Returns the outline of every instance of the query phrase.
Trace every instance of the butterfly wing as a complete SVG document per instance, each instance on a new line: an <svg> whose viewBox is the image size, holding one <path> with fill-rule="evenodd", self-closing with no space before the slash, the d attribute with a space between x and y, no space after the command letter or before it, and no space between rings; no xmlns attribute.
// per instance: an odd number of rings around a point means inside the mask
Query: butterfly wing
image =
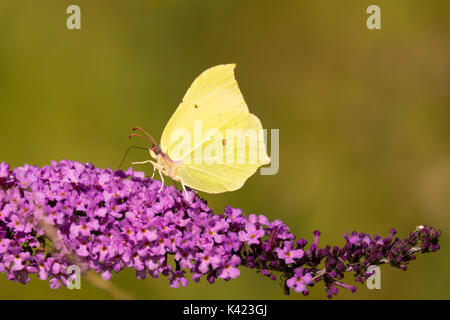
<svg viewBox="0 0 450 320"><path fill-rule="evenodd" d="M184 163L178 168L177 176L182 179L183 183L197 190L213 193L217 193L239 189L250 176L261 166L270 162L266 152L261 123L257 117L249 113L248 109L234 76L234 64L214 66L205 71L196 79L188 90L183 100L165 128L161 140L161 148L173 161L180 161ZM188 141L189 145L181 153L177 151L178 141L171 135L178 129L182 129L191 137L195 136L195 122L200 122L202 127L202 133L211 132L210 136L204 135L198 140ZM253 132L257 134L256 141L254 135L250 138L243 135L239 136L227 137L229 130L248 132ZM196 161L196 157L200 151L202 158L200 162ZM234 160L230 160L232 155Z"/></svg>
<svg viewBox="0 0 450 320"><path fill-rule="evenodd" d="M186 93L182 101L167 124L163 132L160 145L163 152L171 156L171 151L170 147L174 145L170 140L172 132L180 127L189 130L193 130L194 120L205 121L218 113L235 111L248 112L248 108L240 91L234 75L235 64L226 64L209 68L196 78Z"/></svg>
<svg viewBox="0 0 450 320"><path fill-rule="evenodd" d="M240 189L250 176L254 174L259 167L270 162L269 156L267 156L261 122L255 115L245 112L226 112L213 117L204 123L205 131L211 129L211 135L209 139L204 139L201 144L192 148L191 152L183 161L189 160L186 164L182 165L176 173L182 179L183 183L197 190L212 193L218 193ZM202 149L200 162L196 158L196 153L200 147Z"/></svg>

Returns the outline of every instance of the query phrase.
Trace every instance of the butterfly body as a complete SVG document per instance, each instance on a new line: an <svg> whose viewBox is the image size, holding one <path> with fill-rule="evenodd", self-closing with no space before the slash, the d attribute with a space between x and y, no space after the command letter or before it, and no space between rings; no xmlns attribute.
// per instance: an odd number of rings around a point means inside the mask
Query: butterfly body
<svg viewBox="0 0 450 320"><path fill-rule="evenodd" d="M180 178L177 174L178 169L182 166L182 162L181 161L177 161L171 160L167 154L161 151L157 154L151 150L149 150L150 154L156 161L157 162L153 162L154 169L159 171L164 175L169 177L175 181L180 182Z"/></svg>

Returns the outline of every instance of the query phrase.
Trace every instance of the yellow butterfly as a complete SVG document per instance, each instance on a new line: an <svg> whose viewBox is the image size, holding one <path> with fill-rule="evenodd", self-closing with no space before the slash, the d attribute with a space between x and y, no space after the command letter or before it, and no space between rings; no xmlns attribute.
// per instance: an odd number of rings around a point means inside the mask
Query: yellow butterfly
<svg viewBox="0 0 450 320"><path fill-rule="evenodd" d="M162 181L161 191L164 185L163 174L181 183L187 197L185 186L209 193L219 193L236 190L242 187L245 182L260 166L270 163L270 159L267 154L261 122L256 116L250 113L241 93L234 75L235 64L227 64L213 67L208 69L195 79L185 95L182 101L164 129L160 145L144 130L138 127L132 129L141 131L145 136L133 132L129 137L136 136L149 140L152 145L149 149L150 156L156 161L150 160L132 163L137 164L151 163L159 173Z"/></svg>

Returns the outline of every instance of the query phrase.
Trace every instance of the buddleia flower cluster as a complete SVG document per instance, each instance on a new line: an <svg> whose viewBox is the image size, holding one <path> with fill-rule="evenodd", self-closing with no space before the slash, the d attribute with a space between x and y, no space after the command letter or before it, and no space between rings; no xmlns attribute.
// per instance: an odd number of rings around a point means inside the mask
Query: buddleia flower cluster
<svg viewBox="0 0 450 320"><path fill-rule="evenodd" d="M125 268L133 268L138 279L167 277L172 288L187 286L189 279L197 282L204 278L211 284L220 278L227 281L240 275L240 268L250 268L273 280L282 281L286 295L292 290L307 295L311 287L320 281L324 284L326 295L331 298L341 287L355 292L355 287L343 282L344 274L352 273L356 281L364 282L370 275L369 266L386 264L406 270L408 263L416 258L418 252L426 253L438 250L440 231L428 226L420 226L402 241L396 237L393 229L387 238L354 232L344 236L345 242L342 247L334 246L319 247L319 231L314 232L311 246L303 238L298 239L283 222L278 219L271 221L263 215L244 215L240 209L227 207L223 214L214 214L207 202L188 189L187 195L172 186L164 186L160 192L161 182L147 177L141 172L94 168L93 164L62 160L41 168L29 165L12 169L4 162L0 164L0 273L5 273L8 279L25 284L30 281L30 275L35 274L40 280L47 280L53 290L72 281L67 267L76 264L84 273L92 269L106 281Z"/></svg>

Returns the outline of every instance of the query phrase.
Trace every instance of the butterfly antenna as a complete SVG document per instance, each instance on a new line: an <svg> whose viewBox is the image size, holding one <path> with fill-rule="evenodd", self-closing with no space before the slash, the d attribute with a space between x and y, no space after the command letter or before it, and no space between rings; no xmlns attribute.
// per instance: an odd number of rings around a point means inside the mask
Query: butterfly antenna
<svg viewBox="0 0 450 320"><path fill-rule="evenodd" d="M152 143L156 146L158 145L153 137L146 131L140 127L135 127L131 129L133 130L131 131L136 131L136 130L140 131L145 134L145 135L151 139Z"/></svg>
<svg viewBox="0 0 450 320"><path fill-rule="evenodd" d="M125 153L123 158L117 170L119 170L123 164L128 154L131 149L137 149L146 150L147 152L148 148L141 147L135 146L130 146Z"/></svg>
<svg viewBox="0 0 450 320"><path fill-rule="evenodd" d="M135 133L131 133L129 136L129 138L135 137L139 137L144 139L152 143L152 146L156 145L154 141L145 136L143 136L139 134Z"/></svg>

